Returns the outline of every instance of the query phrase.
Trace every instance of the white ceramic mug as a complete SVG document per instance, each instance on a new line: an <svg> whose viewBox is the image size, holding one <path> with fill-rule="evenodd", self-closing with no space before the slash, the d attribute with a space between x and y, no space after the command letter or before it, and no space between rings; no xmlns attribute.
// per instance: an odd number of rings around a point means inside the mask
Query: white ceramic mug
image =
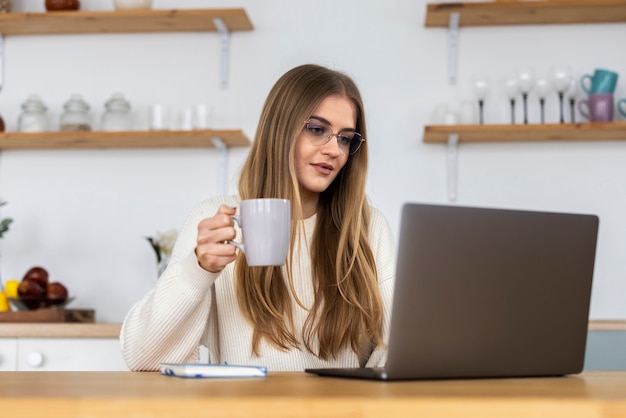
<svg viewBox="0 0 626 418"><path fill-rule="evenodd" d="M149 126L151 130L169 130L169 113L167 107L163 105L159 104L155 104L151 106L149 114L150 121Z"/></svg>
<svg viewBox="0 0 626 418"><path fill-rule="evenodd" d="M244 253L249 266L279 266L285 264L289 246L291 222L291 214L290 201L285 199L263 198L240 201L239 214L232 216L241 229L242 233L242 243L227 241L234 245Z"/></svg>
<svg viewBox="0 0 626 418"><path fill-rule="evenodd" d="M114 0L114 5L116 10L143 10L152 8L152 0Z"/></svg>

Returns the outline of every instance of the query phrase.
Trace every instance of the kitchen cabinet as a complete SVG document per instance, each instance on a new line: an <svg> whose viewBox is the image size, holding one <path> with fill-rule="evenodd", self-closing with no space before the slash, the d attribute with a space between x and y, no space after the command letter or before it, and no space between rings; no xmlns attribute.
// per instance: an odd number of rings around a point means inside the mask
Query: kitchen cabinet
<svg viewBox="0 0 626 418"><path fill-rule="evenodd" d="M586 348L585 365L585 370L626 370L626 320L595 320L590 322Z"/></svg>
<svg viewBox="0 0 626 418"><path fill-rule="evenodd" d="M17 342L15 338L0 338L0 371L13 371L17 370Z"/></svg>
<svg viewBox="0 0 626 418"><path fill-rule="evenodd" d="M0 338L0 371L113 371L127 371L128 369L122 357L119 340L115 338Z"/></svg>
<svg viewBox="0 0 626 418"><path fill-rule="evenodd" d="M129 371L123 359L118 338L19 338L17 342L17 371L37 370L46 371Z"/></svg>
<svg viewBox="0 0 626 418"><path fill-rule="evenodd" d="M2 323L0 327L0 371L27 371L31 370L52 371L128 371L122 356L119 340L120 324L27 323Z"/></svg>

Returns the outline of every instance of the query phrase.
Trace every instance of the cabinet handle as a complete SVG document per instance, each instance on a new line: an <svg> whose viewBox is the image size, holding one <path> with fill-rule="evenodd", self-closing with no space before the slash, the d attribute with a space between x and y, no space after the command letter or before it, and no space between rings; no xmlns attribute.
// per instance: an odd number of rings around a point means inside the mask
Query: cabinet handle
<svg viewBox="0 0 626 418"><path fill-rule="evenodd" d="M43 365L44 361L44 356L39 352L31 352L28 356L27 361L30 366L35 367L39 367Z"/></svg>

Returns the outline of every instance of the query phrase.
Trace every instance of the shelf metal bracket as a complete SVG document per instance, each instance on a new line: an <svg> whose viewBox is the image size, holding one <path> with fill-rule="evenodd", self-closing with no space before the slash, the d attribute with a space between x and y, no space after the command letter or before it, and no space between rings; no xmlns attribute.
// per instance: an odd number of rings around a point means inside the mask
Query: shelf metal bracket
<svg viewBox="0 0 626 418"><path fill-rule="evenodd" d="M218 183L217 185L220 195L227 195L228 191L228 158L229 150L222 139L217 137L213 137L212 141L216 149L219 151L221 159L218 172Z"/></svg>
<svg viewBox="0 0 626 418"><path fill-rule="evenodd" d="M456 133L452 133L448 135L447 150L447 188L448 200L452 202L457 199L457 187L458 165L458 141L459 135Z"/></svg>
<svg viewBox="0 0 626 418"><path fill-rule="evenodd" d="M0 90L2 89L4 82L4 34L0 34Z"/></svg>
<svg viewBox="0 0 626 418"><path fill-rule="evenodd" d="M459 35L460 12L452 12L449 17L448 38L448 69L449 85L456 85L457 71L458 51Z"/></svg>
<svg viewBox="0 0 626 418"><path fill-rule="evenodd" d="M224 21L220 18L214 18L213 21L216 28L220 35L221 57L221 88L224 89L228 88L229 82L229 66L230 44L230 33Z"/></svg>

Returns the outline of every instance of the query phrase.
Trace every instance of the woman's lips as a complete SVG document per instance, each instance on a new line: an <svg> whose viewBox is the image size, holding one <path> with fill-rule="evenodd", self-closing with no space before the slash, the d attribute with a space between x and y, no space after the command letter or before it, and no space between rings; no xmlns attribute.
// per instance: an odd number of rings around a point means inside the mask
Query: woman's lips
<svg viewBox="0 0 626 418"><path fill-rule="evenodd" d="M333 166L328 164L322 163L318 163L316 164L312 164L315 169L320 173L327 175L331 173L333 170Z"/></svg>

